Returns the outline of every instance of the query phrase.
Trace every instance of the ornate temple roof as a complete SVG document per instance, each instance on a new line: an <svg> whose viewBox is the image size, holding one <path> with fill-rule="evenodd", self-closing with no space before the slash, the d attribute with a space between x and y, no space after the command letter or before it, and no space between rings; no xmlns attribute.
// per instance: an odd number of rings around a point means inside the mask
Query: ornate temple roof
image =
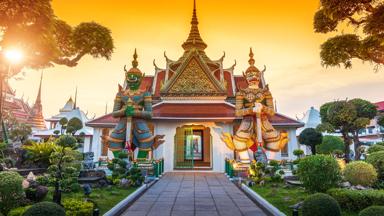
<svg viewBox="0 0 384 216"><path fill-rule="evenodd" d="M63 107L63 108L60 109L60 112L68 112L72 111L75 107L75 103L72 98L71 96L66 103Z"/></svg>
<svg viewBox="0 0 384 216"><path fill-rule="evenodd" d="M158 67L154 60L155 72L155 76L146 76L143 80L140 87L141 91L151 91L154 100L153 111L153 120L186 120L190 119L199 120L214 120L233 121L238 119L235 115L235 107L232 103L236 92L248 86L244 76L234 76L234 70L236 62L230 68L224 68L223 65L225 54L218 60L211 60L204 51L207 47L200 34L198 27L199 22L197 18L196 5L194 0L192 19L190 31L187 39L182 45L184 52L182 56L176 61L169 59L164 52L166 64L164 69ZM271 123L275 126L299 128L305 124L277 112L271 119ZM106 127L111 128L117 124L118 118L113 118L112 114L108 114L90 121L86 125L91 127L100 128ZM250 55L250 64L252 68L262 73L262 85L266 85L263 76L264 71L259 71L254 65L253 54L251 50Z"/></svg>
<svg viewBox="0 0 384 216"><path fill-rule="evenodd" d="M379 102L375 103L375 105L376 105L379 112L384 112L384 101Z"/></svg>
<svg viewBox="0 0 384 216"><path fill-rule="evenodd" d="M43 75L42 73L41 76L39 88L36 100L31 110L30 114L28 118L27 123L29 125L34 129L38 130L42 130L46 129L46 127L43 115L41 99L41 91Z"/></svg>
<svg viewBox="0 0 384 216"><path fill-rule="evenodd" d="M306 111L304 115L300 120L300 121L304 123L304 127L301 128L296 131L296 134L299 135L304 129L309 128L315 128L321 123L320 112L316 109L313 107L310 108L310 109Z"/></svg>

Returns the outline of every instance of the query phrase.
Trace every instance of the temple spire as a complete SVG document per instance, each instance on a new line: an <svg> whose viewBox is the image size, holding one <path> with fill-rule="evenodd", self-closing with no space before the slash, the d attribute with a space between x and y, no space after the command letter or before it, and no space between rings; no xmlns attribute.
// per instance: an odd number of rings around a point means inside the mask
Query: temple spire
<svg viewBox="0 0 384 216"><path fill-rule="evenodd" d="M137 68L138 67L138 63L137 59L138 57L136 47L134 53L133 57L132 66L133 68Z"/></svg>
<svg viewBox="0 0 384 216"><path fill-rule="evenodd" d="M249 61L248 61L251 66L254 66L255 62L254 57L253 59L254 55L252 48L250 48L250 50L249 57L250 57Z"/></svg>
<svg viewBox="0 0 384 216"><path fill-rule="evenodd" d="M76 109L77 107L77 98L78 88L76 85L75 96L74 105L73 109Z"/></svg>
<svg viewBox="0 0 384 216"><path fill-rule="evenodd" d="M43 76L43 72L41 72L41 74L38 93L35 103L36 104L41 103L41 92L42 84Z"/></svg>
<svg viewBox="0 0 384 216"><path fill-rule="evenodd" d="M203 51L207 46L203 40L202 39L199 32L198 25L199 23L197 18L196 9L196 0L194 0L193 13L192 19L191 22L191 27L189 35L187 39L183 44L182 46L186 52L187 51L188 51L194 48L195 48L198 50Z"/></svg>
<svg viewBox="0 0 384 216"><path fill-rule="evenodd" d="M33 128L40 130L46 129L46 127L44 119L42 110L41 95L42 83L43 77L43 73L42 71L41 75L38 93L36 99L35 103L32 108L31 112L28 118L27 123L29 125Z"/></svg>

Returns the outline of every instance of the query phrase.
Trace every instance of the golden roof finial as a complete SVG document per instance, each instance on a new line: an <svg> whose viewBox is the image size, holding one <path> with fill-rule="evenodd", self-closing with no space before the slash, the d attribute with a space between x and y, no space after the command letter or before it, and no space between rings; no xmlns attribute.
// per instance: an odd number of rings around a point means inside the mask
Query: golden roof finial
<svg viewBox="0 0 384 216"><path fill-rule="evenodd" d="M135 51L134 52L132 64L133 68L137 68L138 64L137 58L138 58L137 52L135 47Z"/></svg>
<svg viewBox="0 0 384 216"><path fill-rule="evenodd" d="M250 57L249 61L248 61L251 66L254 66L255 62L254 57L253 59L254 55L252 48L251 46L249 56Z"/></svg>
<svg viewBox="0 0 384 216"><path fill-rule="evenodd" d="M207 46L202 39L199 32L198 25L199 23L197 18L196 9L196 0L194 0L193 10L193 14L191 22L191 27L189 35L187 39L183 44L182 47L186 50L191 50L192 48L196 48L199 50L204 50Z"/></svg>

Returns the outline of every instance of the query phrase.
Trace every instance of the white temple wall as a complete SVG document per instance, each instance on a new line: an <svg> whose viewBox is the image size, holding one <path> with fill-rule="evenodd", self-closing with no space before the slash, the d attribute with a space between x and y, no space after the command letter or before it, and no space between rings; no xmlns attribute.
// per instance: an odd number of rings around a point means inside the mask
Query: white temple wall
<svg viewBox="0 0 384 216"><path fill-rule="evenodd" d="M176 132L176 128L186 125L202 125L210 128L210 132L212 137L211 148L211 155L212 171L217 172L224 172L224 161L226 157L233 157L233 152L227 148L225 144L220 137L222 132L232 132L232 124L209 122L180 121L154 121L155 129L154 131L156 135L165 135L164 140L166 141L156 149L153 156L157 159L164 158L164 168L165 172L174 170L174 154L175 148L174 143Z"/></svg>
<svg viewBox="0 0 384 216"><path fill-rule="evenodd" d="M101 133L102 129L100 128L94 128L94 132L92 141L92 145L88 146L88 150L89 149L92 151L90 152L94 152L94 161L98 161L100 156L101 156L101 152L102 148L101 143ZM85 150L87 150L86 148Z"/></svg>

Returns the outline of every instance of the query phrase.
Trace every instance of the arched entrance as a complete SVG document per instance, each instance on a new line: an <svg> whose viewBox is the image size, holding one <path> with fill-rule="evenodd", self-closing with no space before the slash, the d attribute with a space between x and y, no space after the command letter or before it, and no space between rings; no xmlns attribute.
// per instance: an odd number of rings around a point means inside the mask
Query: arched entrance
<svg viewBox="0 0 384 216"><path fill-rule="evenodd" d="M205 169L207 170L212 169L212 137L210 133L210 128L202 125L184 125L184 126L176 128L175 142L174 161L174 165L175 169Z"/></svg>

